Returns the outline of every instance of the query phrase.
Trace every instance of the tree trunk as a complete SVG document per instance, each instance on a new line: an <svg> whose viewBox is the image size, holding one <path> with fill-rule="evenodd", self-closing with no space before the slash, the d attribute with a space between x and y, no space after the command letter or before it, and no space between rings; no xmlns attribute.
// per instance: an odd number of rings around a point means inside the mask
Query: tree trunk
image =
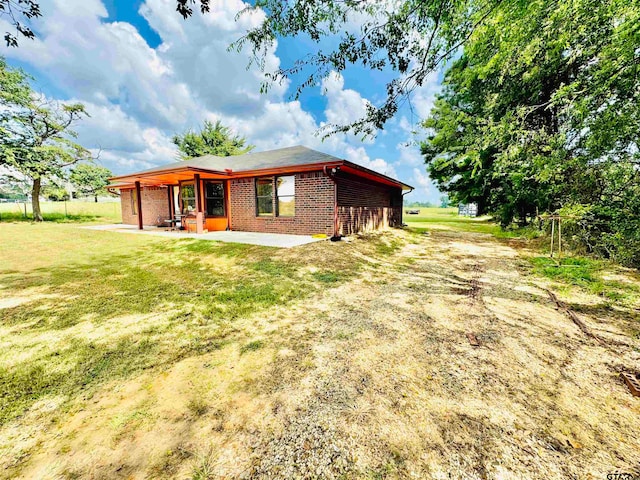
<svg viewBox="0 0 640 480"><path fill-rule="evenodd" d="M41 187L41 178L37 178L33 180L32 196L32 200L33 220L39 222L43 221L42 212L41 214L39 198Z"/></svg>

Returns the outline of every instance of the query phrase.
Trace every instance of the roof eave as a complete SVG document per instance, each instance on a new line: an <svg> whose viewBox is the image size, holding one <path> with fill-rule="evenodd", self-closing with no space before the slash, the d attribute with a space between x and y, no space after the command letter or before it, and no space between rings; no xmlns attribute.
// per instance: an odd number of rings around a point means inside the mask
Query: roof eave
<svg viewBox="0 0 640 480"><path fill-rule="evenodd" d="M400 188L403 190L414 190L414 187L399 181L393 178L362 166L349 161L344 161L345 166L347 166L351 169L362 172L366 173L369 175L383 180L383 183L391 184Z"/></svg>
<svg viewBox="0 0 640 480"><path fill-rule="evenodd" d="M336 159L337 160L318 162L314 163L238 171L229 170L223 171L218 171L200 167L189 166L168 168L164 170L158 170L151 172L142 172L126 175L116 176L109 179L110 183L134 183L138 181L149 185L158 184L165 184L166 182L157 180L154 182L152 178L175 174L182 174L190 172L218 176L225 178L240 178L291 173L315 171L321 170L325 167L330 168L344 166L356 174L362 174L372 180L406 190L414 190L412 186L380 173L346 160ZM113 188L118 188L114 184Z"/></svg>

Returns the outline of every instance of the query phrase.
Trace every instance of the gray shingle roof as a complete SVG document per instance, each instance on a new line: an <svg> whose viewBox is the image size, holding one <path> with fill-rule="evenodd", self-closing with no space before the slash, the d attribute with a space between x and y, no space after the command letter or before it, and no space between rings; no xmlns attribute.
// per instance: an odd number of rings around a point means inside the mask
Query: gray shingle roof
<svg viewBox="0 0 640 480"><path fill-rule="evenodd" d="M296 146L273 150L226 157L220 157L212 155L207 155L138 172L135 174L144 174L186 167L199 168L222 172L228 169L237 172L266 169L338 161L342 161L342 159L301 146Z"/></svg>
<svg viewBox="0 0 640 480"><path fill-rule="evenodd" d="M377 176L386 178L400 184L409 189L413 188L399 181L340 158L301 146L295 146L268 151L251 153L236 156L222 157L208 155L165 165L134 173L113 177L112 181L130 180L136 177L150 176L166 172L182 170L192 168L227 174L230 169L235 175L243 172L275 169L283 167L290 167L319 164L338 163L352 166L362 171L367 171Z"/></svg>

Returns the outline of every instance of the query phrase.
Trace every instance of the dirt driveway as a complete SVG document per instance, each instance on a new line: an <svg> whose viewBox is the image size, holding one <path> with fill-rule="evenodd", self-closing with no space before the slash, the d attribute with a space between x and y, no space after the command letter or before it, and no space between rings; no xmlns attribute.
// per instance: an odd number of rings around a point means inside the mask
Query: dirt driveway
<svg viewBox="0 0 640 480"><path fill-rule="evenodd" d="M637 328L622 314L580 316L607 344L601 345L586 335L548 299L543 280L527 274L526 263L514 248L487 235L433 230L430 235L388 233L389 254L373 255L363 249L364 241L308 246L305 254L356 255L368 264L356 278L299 303L261 313L238 323L236 335L263 347L240 351L232 344L216 352L186 359L162 372L148 372L123 384L110 386L73 409L56 426L44 427L30 437L39 442L22 476L33 478L474 478L604 479L609 472L640 473L640 398L632 397L618 376L622 367L640 369L640 343L629 334ZM27 433L5 431L3 440L20 441ZM585 295L571 302L595 305L598 300ZM481 346L472 346L465 334L474 333Z"/></svg>

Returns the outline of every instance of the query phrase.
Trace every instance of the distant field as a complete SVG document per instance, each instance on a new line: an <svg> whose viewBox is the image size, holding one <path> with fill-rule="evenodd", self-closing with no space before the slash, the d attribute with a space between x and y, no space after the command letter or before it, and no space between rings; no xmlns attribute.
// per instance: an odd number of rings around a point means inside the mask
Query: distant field
<svg viewBox="0 0 640 480"><path fill-rule="evenodd" d="M482 217L472 218L459 216L457 208L423 208L417 209L421 213L414 215L405 213L409 210L417 210L405 206L403 216L403 220L410 227L417 229L435 228L440 229L464 231L493 234L500 237L501 230L498 224L492 222L490 217Z"/></svg>
<svg viewBox="0 0 640 480"><path fill-rule="evenodd" d="M45 220L58 222L75 221L87 222L88 221L98 221L121 222L121 217L120 202L116 202L71 201L65 202L47 202L41 202L41 207ZM0 221L13 221L30 220L33 218L33 214L30 202L24 203L0 203Z"/></svg>

